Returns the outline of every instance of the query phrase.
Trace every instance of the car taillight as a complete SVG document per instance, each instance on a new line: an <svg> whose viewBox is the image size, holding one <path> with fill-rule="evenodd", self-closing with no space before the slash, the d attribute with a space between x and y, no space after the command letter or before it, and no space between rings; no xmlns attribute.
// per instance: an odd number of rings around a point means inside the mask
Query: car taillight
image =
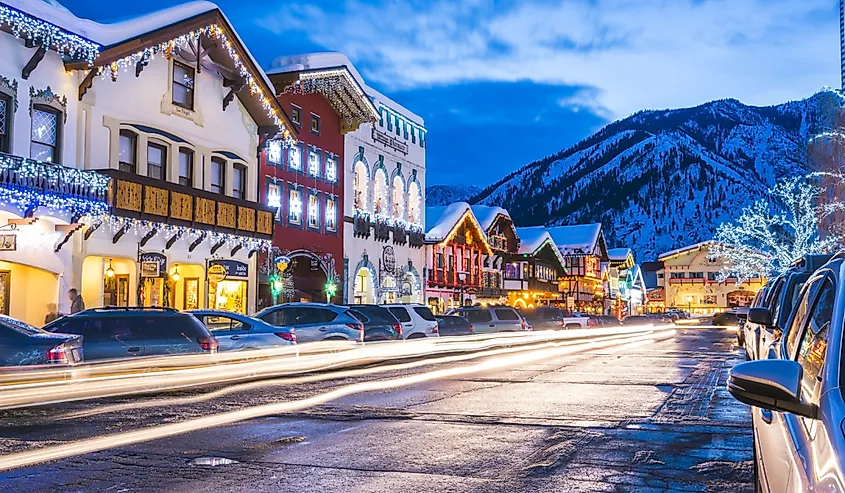
<svg viewBox="0 0 845 493"><path fill-rule="evenodd" d="M469 331L474 333L474 327L471 323L469 326Z"/></svg>
<svg viewBox="0 0 845 493"><path fill-rule="evenodd" d="M296 337L294 332L278 332L280 333L275 333L275 335L285 340L289 341L293 343L296 343Z"/></svg>
<svg viewBox="0 0 845 493"><path fill-rule="evenodd" d="M598 321L594 319L589 319L588 318L587 325L590 328L594 328L598 326Z"/></svg>
<svg viewBox="0 0 845 493"><path fill-rule="evenodd" d="M397 335L402 335L402 329L401 324L393 324L392 326Z"/></svg>
<svg viewBox="0 0 845 493"><path fill-rule="evenodd" d="M49 363L68 363L65 344L61 344L48 350L46 354Z"/></svg>
<svg viewBox="0 0 845 493"><path fill-rule="evenodd" d="M433 328L432 331L433 334L438 334L439 332L439 324L436 323Z"/></svg>
<svg viewBox="0 0 845 493"><path fill-rule="evenodd" d="M218 350L219 344L215 337L210 338L206 337L198 337L197 340L203 350L212 353L216 353Z"/></svg>

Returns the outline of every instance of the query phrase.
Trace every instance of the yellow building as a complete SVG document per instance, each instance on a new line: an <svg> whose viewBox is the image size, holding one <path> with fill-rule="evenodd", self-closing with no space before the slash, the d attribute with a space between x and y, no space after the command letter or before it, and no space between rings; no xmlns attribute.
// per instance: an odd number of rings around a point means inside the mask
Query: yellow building
<svg viewBox="0 0 845 493"><path fill-rule="evenodd" d="M713 243L709 241L683 247L663 254L658 258L664 265L663 270L658 272L658 278L663 272L665 284L665 307L687 310L694 314L704 314L724 311L730 308L749 305L756 292L765 284L765 278L755 278L738 283L736 278L729 278L722 282L718 282L718 275L726 262L722 259L710 259L708 249Z"/></svg>

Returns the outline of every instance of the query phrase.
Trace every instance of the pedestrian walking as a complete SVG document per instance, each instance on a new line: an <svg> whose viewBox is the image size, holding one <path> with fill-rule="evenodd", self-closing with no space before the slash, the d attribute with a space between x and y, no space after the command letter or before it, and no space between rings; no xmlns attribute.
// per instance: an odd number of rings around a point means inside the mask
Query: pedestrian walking
<svg viewBox="0 0 845 493"><path fill-rule="evenodd" d="M73 288L68 291L68 296L71 302L71 306L70 313L73 314L85 310L85 305L82 296L78 292L76 288Z"/></svg>

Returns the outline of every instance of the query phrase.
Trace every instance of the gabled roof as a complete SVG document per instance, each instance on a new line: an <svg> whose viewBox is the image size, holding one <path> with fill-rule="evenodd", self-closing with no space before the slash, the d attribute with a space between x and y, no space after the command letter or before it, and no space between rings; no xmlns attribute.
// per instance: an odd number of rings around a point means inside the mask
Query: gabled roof
<svg viewBox="0 0 845 493"><path fill-rule="evenodd" d="M535 255L540 249L547 245L551 248L559 262L561 267L565 270L565 262L553 239L545 227L524 227L515 229L521 241L518 253L523 254Z"/></svg>
<svg viewBox="0 0 845 493"><path fill-rule="evenodd" d="M336 52L321 52L278 57L273 63L273 67L278 67L288 70L309 70L334 68L343 66L348 68L352 76L363 89L367 95L373 98L375 106L383 105L397 112L415 124L424 128L424 122L422 118L414 113L388 98L367 84L346 55ZM270 73L277 69L273 68Z"/></svg>
<svg viewBox="0 0 845 493"><path fill-rule="evenodd" d="M686 246L661 254L658 258L659 261L664 261L669 258L685 253L697 250L706 249L711 246L717 244L712 240L708 240L701 242Z"/></svg>
<svg viewBox="0 0 845 493"><path fill-rule="evenodd" d="M447 239L465 219L469 219L478 230L481 237L480 239L486 254L493 254L486 239L486 235L478 223L468 203L464 202L457 202L446 206L430 207L426 208L426 218L425 239L426 243L440 243Z"/></svg>
<svg viewBox="0 0 845 493"><path fill-rule="evenodd" d="M628 248L616 248L608 250L608 257L609 261L614 262L623 262L627 260L629 256L632 256L632 251Z"/></svg>
<svg viewBox="0 0 845 493"><path fill-rule="evenodd" d="M560 226L546 228L558 247L564 255L587 255L593 253L598 247L601 258L606 258L607 251L602 232L602 227L601 223Z"/></svg>
<svg viewBox="0 0 845 493"><path fill-rule="evenodd" d="M652 262L643 262L640 266L643 272L655 272L659 270L664 268L664 265L662 261L654 261Z"/></svg>
<svg viewBox="0 0 845 493"><path fill-rule="evenodd" d="M273 96L275 92L269 80L219 7L211 2L199 1L184 3L166 9L113 23L103 24L87 19L81 19L55 1L29 0L0 0L0 5L4 4L28 15L80 36L100 46L94 57L66 61L67 69L88 71L92 67L103 68L115 78L122 72L134 72L137 65L157 56L163 56L174 48L185 47L202 35L202 49L233 78L242 78L246 86L235 94L260 127L276 126L281 130L294 131L284 111ZM94 72L85 81L90 82Z"/></svg>
<svg viewBox="0 0 845 493"><path fill-rule="evenodd" d="M482 229L487 233L489 233L490 229L495 223L497 218L501 215L511 219L508 211L500 207L494 206L472 205L471 208Z"/></svg>
<svg viewBox="0 0 845 493"><path fill-rule="evenodd" d="M319 93L326 99L343 122L342 133L357 130L362 123L373 123L379 119L379 113L356 78L352 74L350 67L342 66L328 68L308 69L300 68L302 65L288 65L271 69L267 72L276 88L277 94L287 93L298 94Z"/></svg>

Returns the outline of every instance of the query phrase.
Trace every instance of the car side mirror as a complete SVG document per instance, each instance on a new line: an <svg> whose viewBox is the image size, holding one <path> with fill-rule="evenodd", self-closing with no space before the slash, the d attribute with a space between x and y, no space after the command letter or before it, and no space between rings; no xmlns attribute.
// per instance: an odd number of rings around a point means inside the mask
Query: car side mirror
<svg viewBox="0 0 845 493"><path fill-rule="evenodd" d="M796 361L780 359L765 359L752 361L738 364L730 371L727 384L728 390L732 396L741 402L753 406L775 411L786 412L813 419L817 418L818 410L817 405L804 403L801 399L801 385L803 374L803 368Z"/></svg>
<svg viewBox="0 0 845 493"><path fill-rule="evenodd" d="M751 308L748 313L747 317L750 322L762 325L768 328L774 326L771 313L768 308Z"/></svg>

